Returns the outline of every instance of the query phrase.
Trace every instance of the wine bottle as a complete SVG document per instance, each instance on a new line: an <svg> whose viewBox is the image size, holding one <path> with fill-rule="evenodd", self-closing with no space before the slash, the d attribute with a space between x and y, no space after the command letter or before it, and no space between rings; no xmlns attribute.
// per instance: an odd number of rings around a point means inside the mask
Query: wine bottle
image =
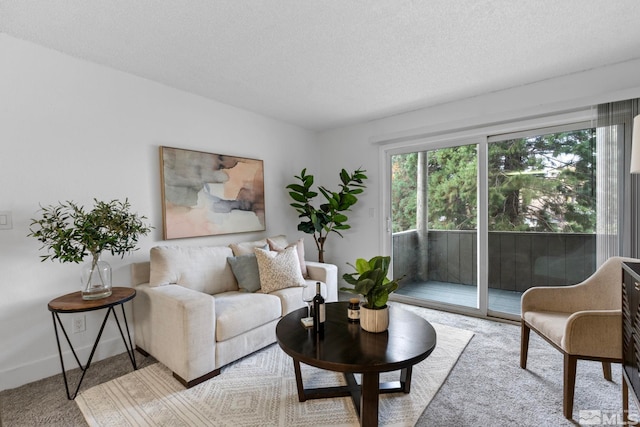
<svg viewBox="0 0 640 427"><path fill-rule="evenodd" d="M325 312L325 300L321 294L321 286L320 282L316 282L316 294L313 299L313 303L314 311L313 310L314 323L313 324L315 333L322 337L324 336Z"/></svg>

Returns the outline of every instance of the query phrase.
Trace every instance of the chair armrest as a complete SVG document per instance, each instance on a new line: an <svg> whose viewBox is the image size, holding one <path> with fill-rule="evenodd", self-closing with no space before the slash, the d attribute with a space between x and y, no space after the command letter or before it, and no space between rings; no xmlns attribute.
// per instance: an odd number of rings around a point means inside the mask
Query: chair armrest
<svg viewBox="0 0 640 427"><path fill-rule="evenodd" d="M210 372L215 364L215 300L213 296L186 288L179 285L169 285L154 287L144 284L135 287L137 295L133 302L134 327L136 344L154 357L186 381L192 380Z"/></svg>
<svg viewBox="0 0 640 427"><path fill-rule="evenodd" d="M582 355L604 358L622 359L622 317L621 310L593 310L591 311L583 311L575 313L568 318L565 330L562 346L569 354Z"/></svg>
<svg viewBox="0 0 640 427"><path fill-rule="evenodd" d="M599 267L597 271L582 282L572 286L536 287L527 290L522 296L521 303L522 313L529 311L551 311L569 313L590 310L619 310L621 306L620 290L622 278L621 262L640 262L638 259L618 257L611 257Z"/></svg>
<svg viewBox="0 0 640 427"><path fill-rule="evenodd" d="M606 310L620 310L620 303L611 302L609 297L600 292L594 292L594 288L587 285L589 278L586 281L575 285L568 286L536 287L531 288L524 292L521 298L521 314L530 311L543 311L552 312L573 313L581 311ZM620 286L613 284L615 290L619 293Z"/></svg>
<svg viewBox="0 0 640 427"><path fill-rule="evenodd" d="M532 311L541 311L570 313L579 311L588 307L582 307L585 292L576 285L570 286L534 287L524 292L521 298L521 313Z"/></svg>
<svg viewBox="0 0 640 427"><path fill-rule="evenodd" d="M337 275L337 266L332 264L322 263L310 261L305 261L310 280L314 280L324 282L327 287L327 295L326 302L334 302L338 300Z"/></svg>

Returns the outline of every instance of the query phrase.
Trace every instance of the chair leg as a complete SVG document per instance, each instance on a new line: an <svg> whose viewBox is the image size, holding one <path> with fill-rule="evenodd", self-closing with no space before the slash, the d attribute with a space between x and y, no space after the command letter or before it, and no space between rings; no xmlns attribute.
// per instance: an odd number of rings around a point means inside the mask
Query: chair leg
<svg viewBox="0 0 640 427"><path fill-rule="evenodd" d="M576 373L577 357L568 354L564 354L564 373L563 410L565 418L572 419L573 407L574 393Z"/></svg>
<svg viewBox="0 0 640 427"><path fill-rule="evenodd" d="M623 420L623 425L630 425L628 415L629 411L628 410L629 408L628 385L623 373L622 378L622 398Z"/></svg>
<svg viewBox="0 0 640 427"><path fill-rule="evenodd" d="M607 381L612 381L611 364L610 362L602 362L602 365L604 377Z"/></svg>
<svg viewBox="0 0 640 427"><path fill-rule="evenodd" d="M528 348L530 332L530 329L525 322L523 318L521 321L521 338L520 361L520 366L522 369L526 369L528 352Z"/></svg>

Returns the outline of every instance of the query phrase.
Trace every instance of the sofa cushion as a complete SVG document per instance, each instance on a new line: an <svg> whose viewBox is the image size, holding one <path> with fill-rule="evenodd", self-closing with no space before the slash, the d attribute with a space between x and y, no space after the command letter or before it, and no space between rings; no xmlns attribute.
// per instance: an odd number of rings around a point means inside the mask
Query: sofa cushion
<svg viewBox="0 0 640 427"><path fill-rule="evenodd" d="M151 249L150 254L150 286L158 286L170 284L177 284L191 289L209 294L215 294L228 291L238 290L236 279L226 259L232 255L231 249L224 246L192 247L164 246L158 246Z"/></svg>
<svg viewBox="0 0 640 427"><path fill-rule="evenodd" d="M282 306L282 314L283 316L297 309L304 307L308 307L306 303L302 299L302 291L303 287L292 287L288 288L274 291L268 295L276 296L279 298ZM313 282L315 287L315 280L314 282Z"/></svg>
<svg viewBox="0 0 640 427"><path fill-rule="evenodd" d="M307 270L305 261L304 244L304 239L299 239L298 241L290 243L284 246L283 246L276 241L268 237L267 242L270 250L279 252L289 247L295 247L296 249L301 271L304 278L308 278L309 276Z"/></svg>
<svg viewBox="0 0 640 427"><path fill-rule="evenodd" d="M276 296L258 293L230 292L215 295L216 325L216 341L223 341L234 337L281 317L282 312L280 299Z"/></svg>
<svg viewBox="0 0 640 427"><path fill-rule="evenodd" d="M255 250L259 269L261 288L264 293L269 293L277 290L295 286L300 286L304 285L304 279L301 272L295 247L290 247L280 252L268 251L257 248Z"/></svg>

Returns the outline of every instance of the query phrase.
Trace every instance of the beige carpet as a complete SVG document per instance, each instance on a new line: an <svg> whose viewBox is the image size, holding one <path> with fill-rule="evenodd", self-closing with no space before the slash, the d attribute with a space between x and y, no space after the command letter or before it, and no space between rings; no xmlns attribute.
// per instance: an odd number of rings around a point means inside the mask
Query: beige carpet
<svg viewBox="0 0 640 427"><path fill-rule="evenodd" d="M275 344L225 367L219 376L190 389L185 389L162 364L155 364L84 391L75 400L89 425L94 426L280 426L358 426L359 421L350 398L317 399L302 403L298 401L292 360ZM437 347L427 359L414 367L410 394L388 394L380 397L380 426L413 426L444 381L473 335L472 332L448 326L433 324L438 336ZM341 374L302 365L303 379L306 387L345 384ZM397 372L383 374L382 379L397 379Z"/></svg>

